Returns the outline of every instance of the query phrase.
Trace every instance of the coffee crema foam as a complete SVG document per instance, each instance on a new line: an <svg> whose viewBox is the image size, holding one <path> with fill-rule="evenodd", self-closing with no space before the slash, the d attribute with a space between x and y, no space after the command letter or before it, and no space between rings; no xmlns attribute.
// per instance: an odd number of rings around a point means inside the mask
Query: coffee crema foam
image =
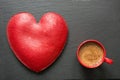
<svg viewBox="0 0 120 80"><path fill-rule="evenodd" d="M79 53L80 61L87 66L92 66L93 67L100 64L102 60L103 56L103 50L98 44L91 42L87 42L89 43L85 43L80 49Z"/></svg>

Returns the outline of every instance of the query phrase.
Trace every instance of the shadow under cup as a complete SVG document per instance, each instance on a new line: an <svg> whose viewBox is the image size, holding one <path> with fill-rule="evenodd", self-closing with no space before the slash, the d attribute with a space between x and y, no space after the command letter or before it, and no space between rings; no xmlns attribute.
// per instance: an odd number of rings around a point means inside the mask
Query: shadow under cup
<svg viewBox="0 0 120 80"><path fill-rule="evenodd" d="M77 52L77 58L80 64L87 68L95 68L101 65L103 62L107 62L107 63L111 64L114 62L112 60L106 57L106 51L104 47L99 41L95 40L85 40L87 41L83 41L79 46Z"/></svg>

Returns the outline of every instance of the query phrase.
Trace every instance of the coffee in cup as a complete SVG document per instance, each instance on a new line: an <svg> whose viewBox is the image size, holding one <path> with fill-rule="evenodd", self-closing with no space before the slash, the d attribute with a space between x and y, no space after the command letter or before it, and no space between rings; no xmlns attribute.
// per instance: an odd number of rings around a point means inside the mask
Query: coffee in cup
<svg viewBox="0 0 120 80"><path fill-rule="evenodd" d="M113 61L107 58L105 58L105 55L106 53L104 48L101 44L101 43L95 40L88 40L86 41L81 44L80 45L77 52L77 56L80 63L84 66L88 68L93 68L97 67L103 63L103 61L107 59L108 61L105 62L111 63L109 62L113 63L111 62Z"/></svg>

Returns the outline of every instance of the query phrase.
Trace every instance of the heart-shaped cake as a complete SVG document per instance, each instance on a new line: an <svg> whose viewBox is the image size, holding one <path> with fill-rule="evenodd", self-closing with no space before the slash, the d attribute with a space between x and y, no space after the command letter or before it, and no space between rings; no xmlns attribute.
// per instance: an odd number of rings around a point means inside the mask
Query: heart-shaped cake
<svg viewBox="0 0 120 80"><path fill-rule="evenodd" d="M17 14L16 14L13 16L11 18L8 23L7 28L7 35L8 41L9 43L11 48L16 56L21 62L22 63L28 68L33 71L38 72L39 72L45 69L49 66L57 59L64 47L67 39L68 31L67 25L65 21L62 17L62 16L57 13L53 12L49 12L44 14L38 23L37 23L35 19L32 15L32 14L26 12L22 12Z"/></svg>

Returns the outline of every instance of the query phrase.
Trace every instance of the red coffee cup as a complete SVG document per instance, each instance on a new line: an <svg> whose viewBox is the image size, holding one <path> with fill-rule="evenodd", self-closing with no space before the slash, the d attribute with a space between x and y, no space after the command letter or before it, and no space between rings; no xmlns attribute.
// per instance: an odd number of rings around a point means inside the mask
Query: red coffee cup
<svg viewBox="0 0 120 80"><path fill-rule="evenodd" d="M104 62L109 63L107 64L112 64L113 62L113 60L106 57L106 51L103 45L101 45L103 44L99 42L99 41L91 39L92 40L86 40L81 43L78 47L77 52L77 58L80 64L87 68L95 68L99 66ZM100 63L94 66L89 66L84 64L81 60L79 54L79 52L82 46L87 43L91 43L90 42L94 43L98 45L102 48L103 52L103 56L101 61L99 62Z"/></svg>

